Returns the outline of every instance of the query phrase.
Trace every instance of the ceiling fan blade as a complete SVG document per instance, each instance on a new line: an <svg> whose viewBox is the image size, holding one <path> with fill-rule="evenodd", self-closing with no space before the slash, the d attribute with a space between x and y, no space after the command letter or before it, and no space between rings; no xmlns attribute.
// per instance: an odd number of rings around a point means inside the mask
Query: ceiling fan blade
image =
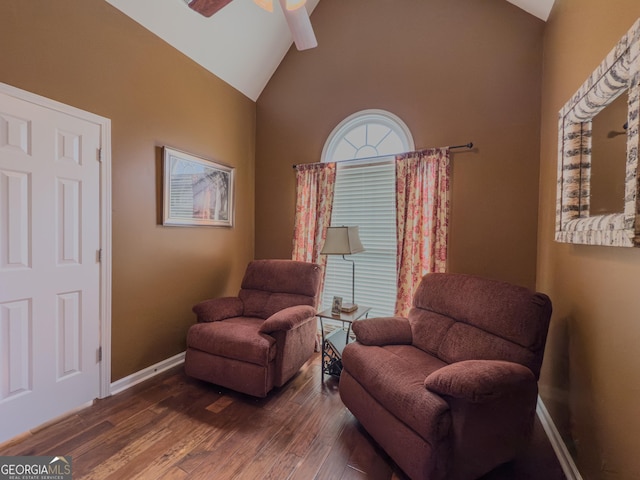
<svg viewBox="0 0 640 480"><path fill-rule="evenodd" d="M292 35L296 48L300 51L317 47L318 43L313 30L308 13L306 8L297 8L293 10L289 10L287 7L287 0L279 0L286 20Z"/></svg>
<svg viewBox="0 0 640 480"><path fill-rule="evenodd" d="M192 9L197 12L206 17L210 17L225 6L233 0L184 0L188 5Z"/></svg>

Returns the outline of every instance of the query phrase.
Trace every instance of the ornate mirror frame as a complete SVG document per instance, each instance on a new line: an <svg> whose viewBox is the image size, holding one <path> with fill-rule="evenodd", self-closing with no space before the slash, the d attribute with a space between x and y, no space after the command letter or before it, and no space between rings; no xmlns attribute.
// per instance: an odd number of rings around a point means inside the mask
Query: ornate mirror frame
<svg viewBox="0 0 640 480"><path fill-rule="evenodd" d="M638 142L640 78L640 20L639 18L587 80L559 112L559 145L555 240L559 242L583 244L634 247L640 245L640 216L638 162ZM625 91L628 91L626 171L624 209L619 213L595 216L590 216L591 131L593 118Z"/></svg>

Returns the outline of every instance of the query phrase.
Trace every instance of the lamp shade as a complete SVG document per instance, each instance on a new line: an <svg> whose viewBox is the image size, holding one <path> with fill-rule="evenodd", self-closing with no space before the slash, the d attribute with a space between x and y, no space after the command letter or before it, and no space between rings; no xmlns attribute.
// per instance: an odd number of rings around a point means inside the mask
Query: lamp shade
<svg viewBox="0 0 640 480"><path fill-rule="evenodd" d="M320 254L325 255L345 255L359 253L365 250L359 238L359 230L358 226L342 226L338 227L328 227L327 232L326 239Z"/></svg>

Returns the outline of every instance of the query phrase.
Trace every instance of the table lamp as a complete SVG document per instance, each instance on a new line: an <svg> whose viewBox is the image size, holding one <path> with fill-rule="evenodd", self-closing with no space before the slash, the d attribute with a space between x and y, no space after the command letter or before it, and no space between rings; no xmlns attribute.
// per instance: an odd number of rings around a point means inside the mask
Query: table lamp
<svg viewBox="0 0 640 480"><path fill-rule="evenodd" d="M342 311L347 312L354 312L357 308L357 304L355 304L355 262L345 258L345 255L349 255L365 251L359 237L359 230L358 226L342 226L338 227L328 227L325 241L320 255L341 255L344 260L352 263L352 304L342 304Z"/></svg>

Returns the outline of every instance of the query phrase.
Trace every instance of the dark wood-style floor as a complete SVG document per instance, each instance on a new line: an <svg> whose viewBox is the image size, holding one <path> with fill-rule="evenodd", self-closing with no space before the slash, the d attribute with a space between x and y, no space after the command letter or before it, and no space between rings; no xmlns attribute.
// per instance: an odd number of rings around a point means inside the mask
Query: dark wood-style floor
<svg viewBox="0 0 640 480"><path fill-rule="evenodd" d="M340 480L369 478L403 480L407 478L376 445L341 402L335 377L327 379L321 385L319 358L317 353L284 388L273 390L267 399L255 399L184 376L182 368L175 368L112 397L98 401L90 407L20 438L0 446L0 455L72 455L73 479L251 479L321 479ZM482 480L565 480L564 475L540 425L536 421L536 432L530 449L520 458L486 475Z"/></svg>

